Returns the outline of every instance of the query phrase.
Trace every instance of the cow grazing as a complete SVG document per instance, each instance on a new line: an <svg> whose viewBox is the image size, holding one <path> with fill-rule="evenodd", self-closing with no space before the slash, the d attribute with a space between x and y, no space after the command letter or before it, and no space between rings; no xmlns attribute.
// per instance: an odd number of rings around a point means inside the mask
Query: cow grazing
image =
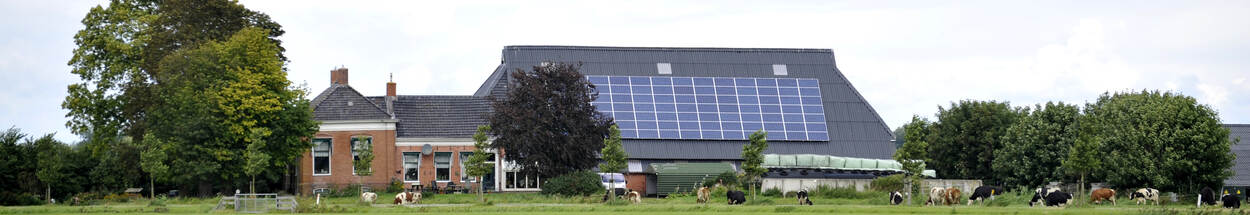
<svg viewBox="0 0 1250 215"><path fill-rule="evenodd" d="M630 191L624 195L624 198L630 201L631 203L636 204L641 203L641 194L636 191Z"/></svg>
<svg viewBox="0 0 1250 215"><path fill-rule="evenodd" d="M897 192L894 192L890 193L890 203L893 205L898 205L902 203L904 199L903 200L903 196L901 192L895 191Z"/></svg>
<svg viewBox="0 0 1250 215"><path fill-rule="evenodd" d="M943 192L944 196L943 201L945 205L947 205L958 204L958 203L962 196L961 190L957 188L953 187L947 189Z"/></svg>
<svg viewBox="0 0 1250 215"><path fill-rule="evenodd" d="M1237 195L1233 195L1225 194L1225 195L1221 197L1221 200L1224 208L1238 209L1239 208L1241 204L1241 200Z"/></svg>
<svg viewBox="0 0 1250 215"><path fill-rule="evenodd" d="M1156 206L1159 202L1158 198L1159 196L1159 192L1157 189L1147 188L1140 188L1134 192L1129 194L1129 200L1136 200L1136 204L1142 204L1144 203L1149 204L1148 200L1149 201L1153 201Z"/></svg>
<svg viewBox="0 0 1250 215"><path fill-rule="evenodd" d="M945 197L944 193L946 189L941 187L932 187L929 194L929 198L926 202L926 205L937 205L942 203L944 197Z"/></svg>
<svg viewBox="0 0 1250 215"><path fill-rule="evenodd" d="M697 203L707 203L710 197L710 189L707 187L700 187L697 191Z"/></svg>
<svg viewBox="0 0 1250 215"><path fill-rule="evenodd" d="M1038 188L1035 190L1035 194L1030 201L1029 204L1030 208L1036 204L1045 204L1045 197L1050 193L1054 192L1058 192L1061 190L1058 188Z"/></svg>
<svg viewBox="0 0 1250 215"><path fill-rule="evenodd" d="M1199 196L1199 205L1197 206L1201 207L1203 204L1210 205L1215 205L1216 203L1216 197L1215 193L1212 189L1208 187L1205 187L1200 191Z"/></svg>
<svg viewBox="0 0 1250 215"><path fill-rule="evenodd" d="M394 199L393 204L403 205L412 204L418 204L421 198L421 193L407 192L401 192L396 195Z"/></svg>
<svg viewBox="0 0 1250 215"><path fill-rule="evenodd" d="M1003 193L1003 189L1001 187L993 186L980 186L975 188L973 193L969 196L968 205L972 205L973 201L983 201L988 198L992 198L997 195L1001 195Z"/></svg>
<svg viewBox="0 0 1250 215"><path fill-rule="evenodd" d="M1071 203L1073 199L1073 195L1065 192L1059 191L1049 192L1045 198L1045 206L1064 206Z"/></svg>
<svg viewBox="0 0 1250 215"><path fill-rule="evenodd" d="M1090 195L1091 201L1099 205L1103 200L1110 201L1114 205L1116 204L1115 197L1116 193L1115 190L1111 189L1104 188L1100 188L1093 191Z"/></svg>
<svg viewBox="0 0 1250 215"><path fill-rule="evenodd" d="M805 205L803 204L809 205L813 205L812 200L811 202L808 194L809 194L807 189L803 189L796 193L796 197L799 205Z"/></svg>
<svg viewBox="0 0 1250 215"><path fill-rule="evenodd" d="M745 203L746 199L745 198L745 194L741 191L730 190L726 194L728 200L728 204L732 205L737 204L741 204Z"/></svg>
<svg viewBox="0 0 1250 215"><path fill-rule="evenodd" d="M361 194L361 201L366 202L370 204L374 203L377 199L377 194L373 192L364 192L362 193Z"/></svg>

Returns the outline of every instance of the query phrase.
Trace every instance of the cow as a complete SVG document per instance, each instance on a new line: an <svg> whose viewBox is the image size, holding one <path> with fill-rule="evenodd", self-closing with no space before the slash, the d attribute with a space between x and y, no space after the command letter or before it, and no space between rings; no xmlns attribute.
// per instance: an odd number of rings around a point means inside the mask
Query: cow
<svg viewBox="0 0 1250 215"><path fill-rule="evenodd" d="M808 193L809 195L809 193L807 189L802 189L796 193L796 197L799 205L805 205L803 204L809 205L813 205L812 200L811 202Z"/></svg>
<svg viewBox="0 0 1250 215"><path fill-rule="evenodd" d="M944 197L943 201L945 205L959 204L958 203L962 196L961 190L957 188L953 187L947 189L943 192L944 196Z"/></svg>
<svg viewBox="0 0 1250 215"><path fill-rule="evenodd" d="M1159 192L1157 189L1149 188L1140 188L1134 192L1129 194L1129 200L1136 200L1136 203L1140 205L1144 203L1149 204L1149 201L1153 201L1156 206L1159 202L1158 198L1159 196Z"/></svg>
<svg viewBox="0 0 1250 215"><path fill-rule="evenodd" d="M746 199L745 198L745 194L741 191L729 190L726 194L728 200L728 204L732 205L737 204L741 204L745 203Z"/></svg>
<svg viewBox="0 0 1250 215"><path fill-rule="evenodd" d="M944 194L945 188L939 187L932 187L929 194L929 198L926 202L926 205L936 205L941 204L945 195Z"/></svg>
<svg viewBox="0 0 1250 215"><path fill-rule="evenodd" d="M1035 190L1035 194L1032 198L1029 203L1030 207L1034 206L1036 204L1045 204L1045 197L1050 193L1054 192L1058 192L1061 190L1058 188L1038 188Z"/></svg>
<svg viewBox="0 0 1250 215"><path fill-rule="evenodd" d="M901 192L896 191L891 193L890 194L890 203L893 205L898 205L902 203L904 199L903 200L903 196Z"/></svg>
<svg viewBox="0 0 1250 215"><path fill-rule="evenodd" d="M1230 195L1226 193L1221 197L1221 199L1222 203L1225 208L1235 209L1239 209L1241 202L1240 204L1241 199L1236 195Z"/></svg>
<svg viewBox="0 0 1250 215"><path fill-rule="evenodd" d="M707 203L710 197L710 189L707 187L700 187L697 191L697 203Z"/></svg>
<svg viewBox="0 0 1250 215"><path fill-rule="evenodd" d="M1198 207L1200 207L1204 204L1209 205L1215 205L1216 203L1216 199L1215 192L1209 187L1205 187L1200 191L1199 196L1199 202Z"/></svg>
<svg viewBox="0 0 1250 215"><path fill-rule="evenodd" d="M1059 206L1061 207L1071 203L1073 199L1073 195L1065 192L1060 191L1048 192L1045 198L1045 206Z"/></svg>
<svg viewBox="0 0 1250 215"><path fill-rule="evenodd" d="M634 191L630 190L632 191L626 193L623 198L624 198L630 201L631 203L636 204L641 203L641 194L636 191Z"/></svg>
<svg viewBox="0 0 1250 215"><path fill-rule="evenodd" d="M360 195L361 197L361 201L364 202L371 204L375 202L377 198L378 195L376 193L372 192L364 192Z"/></svg>
<svg viewBox="0 0 1250 215"><path fill-rule="evenodd" d="M401 192L396 195L394 199L393 204L401 205L414 204L418 204L421 198L421 193L407 192Z"/></svg>
<svg viewBox="0 0 1250 215"><path fill-rule="evenodd" d="M1090 200L1094 203L1099 204L1103 201L1106 200L1110 201L1114 206L1116 203L1115 199L1116 191L1112 189L1101 188L1095 190L1091 192L1090 196Z"/></svg>
<svg viewBox="0 0 1250 215"><path fill-rule="evenodd" d="M973 193L969 196L968 205L972 205L974 201L983 201L988 198L992 198L997 195L1001 195L1003 193L1003 189L1001 187L993 186L980 186L975 188Z"/></svg>

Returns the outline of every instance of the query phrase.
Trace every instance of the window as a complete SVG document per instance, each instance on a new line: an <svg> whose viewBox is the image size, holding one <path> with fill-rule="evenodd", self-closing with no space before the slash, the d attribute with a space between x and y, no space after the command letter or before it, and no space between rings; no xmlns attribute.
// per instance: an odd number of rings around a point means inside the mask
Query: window
<svg viewBox="0 0 1250 215"><path fill-rule="evenodd" d="M473 152L460 152L460 163L461 169L460 167L461 182L476 182L476 179L472 178L467 175L467 169L465 164L469 159L469 157L473 155ZM490 164L490 166L494 166L495 162L495 158L493 153L487 153L487 160L483 163Z"/></svg>
<svg viewBox="0 0 1250 215"><path fill-rule="evenodd" d="M314 146L312 150L313 160L313 175L330 175L330 158L332 147L332 143L331 139L327 138L318 138L313 140Z"/></svg>
<svg viewBox="0 0 1250 215"><path fill-rule="evenodd" d="M368 144L371 146L372 141L372 137L368 136L358 136L352 138L351 143L352 152L351 153L353 157L353 162L352 166L354 175L356 174L354 162L360 160L356 151L360 147L364 144Z"/></svg>
<svg viewBox="0 0 1250 215"><path fill-rule="evenodd" d="M435 161L436 175L436 181L450 181L450 169L452 152L435 152L434 163Z"/></svg>
<svg viewBox="0 0 1250 215"><path fill-rule="evenodd" d="M404 152L403 155L404 181L409 182L415 182L419 181L420 154L420 152Z"/></svg>

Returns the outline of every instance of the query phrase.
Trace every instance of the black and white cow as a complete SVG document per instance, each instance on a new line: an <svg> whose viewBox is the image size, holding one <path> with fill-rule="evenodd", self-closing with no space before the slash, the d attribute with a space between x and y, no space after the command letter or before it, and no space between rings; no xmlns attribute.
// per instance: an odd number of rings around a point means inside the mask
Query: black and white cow
<svg viewBox="0 0 1250 215"><path fill-rule="evenodd" d="M1221 197L1221 199L1223 206L1223 207L1228 208L1237 209L1240 207L1241 203L1241 198L1236 195L1223 194L1225 195Z"/></svg>
<svg viewBox="0 0 1250 215"><path fill-rule="evenodd" d="M1030 201L1029 204L1030 208L1036 204L1040 204L1045 205L1046 201L1045 200L1049 193L1059 192L1061 190L1058 188L1038 188L1035 190L1035 194Z"/></svg>
<svg viewBox="0 0 1250 215"><path fill-rule="evenodd" d="M809 205L813 205L809 198L808 191L807 189L803 189L796 193L797 200L799 205L805 205L803 204Z"/></svg>
<svg viewBox="0 0 1250 215"><path fill-rule="evenodd" d="M1073 195L1065 192L1059 191L1051 192L1046 194L1045 201L1045 206L1064 206L1071 203L1072 199L1073 199Z"/></svg>
<svg viewBox="0 0 1250 215"><path fill-rule="evenodd" d="M902 203L904 199L903 200L903 196L901 192L896 191L891 193L890 194L890 203L893 205L898 205Z"/></svg>
<svg viewBox="0 0 1250 215"><path fill-rule="evenodd" d="M1201 207L1203 204L1208 205L1215 205L1216 203L1216 193L1209 187L1205 187L1200 191L1199 196L1199 202L1198 206Z"/></svg>
<svg viewBox="0 0 1250 215"><path fill-rule="evenodd" d="M1159 202L1159 192L1157 189L1149 188L1140 188L1134 192L1129 194L1129 200L1136 200L1137 204L1141 204L1144 203L1149 204L1151 200L1157 206Z"/></svg>
<svg viewBox="0 0 1250 215"><path fill-rule="evenodd" d="M745 195L742 191L730 190L732 191L728 191L726 195L728 200L728 204L732 205L737 204L741 204L745 203L746 199L745 200Z"/></svg>
<svg viewBox="0 0 1250 215"><path fill-rule="evenodd" d="M988 198L993 198L993 196L999 195L1003 193L1003 189L1001 187L993 186L980 186L975 188L973 193L969 196L968 205L972 205L973 201L983 201Z"/></svg>

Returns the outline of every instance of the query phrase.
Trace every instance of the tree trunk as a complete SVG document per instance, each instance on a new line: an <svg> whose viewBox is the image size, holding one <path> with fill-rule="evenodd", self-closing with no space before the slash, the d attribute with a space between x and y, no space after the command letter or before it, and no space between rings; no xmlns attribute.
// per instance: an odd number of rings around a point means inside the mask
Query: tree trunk
<svg viewBox="0 0 1250 215"><path fill-rule="evenodd" d="M484 182L482 178L484 178L481 176L477 176L477 182L479 185L477 191L478 197L480 202L484 203L487 201L485 201L483 192L484 188Z"/></svg>
<svg viewBox="0 0 1250 215"><path fill-rule="evenodd" d="M154 185L154 178L150 177L150 198L151 198L155 199L156 195L155 197L154 190L155 192Z"/></svg>
<svg viewBox="0 0 1250 215"><path fill-rule="evenodd" d="M48 203L51 204L52 202L52 197L50 193L50 184L45 185L47 186L46 195L45 197Z"/></svg>
<svg viewBox="0 0 1250 215"><path fill-rule="evenodd" d="M250 193L254 194L256 193L255 188L255 176L251 176L250 185L249 189Z"/></svg>
<svg viewBox="0 0 1250 215"><path fill-rule="evenodd" d="M906 177L904 183L904 188L908 195L905 199L907 205L911 205L912 204L912 200L910 197L915 194L914 193L912 188L912 181L913 181L911 177Z"/></svg>
<svg viewBox="0 0 1250 215"><path fill-rule="evenodd" d="M287 165L284 165L283 178L283 182L281 190L285 191L292 194L294 193L291 188L291 173L292 171L289 164L285 164Z"/></svg>
<svg viewBox="0 0 1250 215"><path fill-rule="evenodd" d="M1085 175L1086 174L1082 173L1080 178L1080 182L1079 186L1080 194L1087 194L1085 191L1084 187L1085 185ZM1078 203L1081 202L1078 197Z"/></svg>
<svg viewBox="0 0 1250 215"><path fill-rule="evenodd" d="M755 182L754 179L753 179L748 182L750 183L749 187L751 195L751 200L754 201L757 199L756 196Z"/></svg>

